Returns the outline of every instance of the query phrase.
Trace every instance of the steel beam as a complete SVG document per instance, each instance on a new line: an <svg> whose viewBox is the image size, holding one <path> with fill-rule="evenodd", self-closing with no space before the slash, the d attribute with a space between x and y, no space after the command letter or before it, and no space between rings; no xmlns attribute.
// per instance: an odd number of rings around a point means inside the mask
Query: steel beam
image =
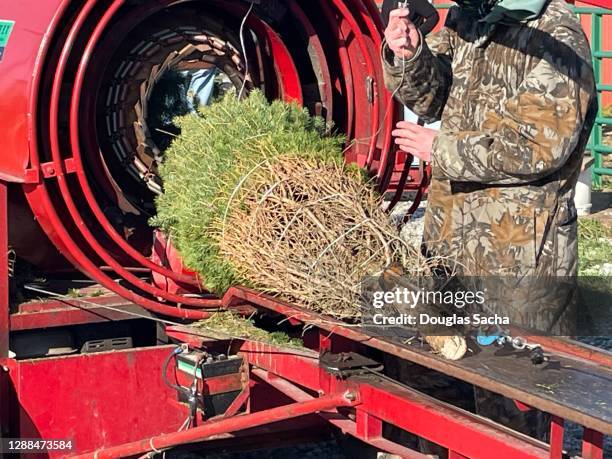
<svg viewBox="0 0 612 459"><path fill-rule="evenodd" d="M8 246L8 189L6 182L0 180L0 359L7 358L9 349L9 332L10 328L9 317L9 293Z"/></svg>
<svg viewBox="0 0 612 459"><path fill-rule="evenodd" d="M71 300L57 300L29 303L19 306L18 311L10 315L10 326L12 331L29 330L83 324L105 322L153 317L147 310L121 298L117 294L112 296L85 298L81 300L77 299Z"/></svg>
<svg viewBox="0 0 612 459"><path fill-rule="evenodd" d="M551 416L550 443L550 459L561 459L563 455L563 448L564 426L564 420L556 416Z"/></svg>
<svg viewBox="0 0 612 459"><path fill-rule="evenodd" d="M354 427L350 433L365 441L376 437L375 419L379 419L468 457L488 457L488 452L496 450L496 457L512 459L527 458L546 458L550 456L547 445L488 420L395 383L372 376L356 377L340 380L329 375L328 380L314 376L320 369L319 362L308 355L301 355L286 352L282 349L257 343L246 343L243 347L245 358L252 364L272 374L276 374L287 380L282 387L278 381L267 376L264 380L284 392L293 399L300 400L304 391L294 385L322 391L327 387L334 391L350 390L358 393L361 404L357 407L359 425ZM252 369L253 374L262 377L262 370ZM371 421L369 427L365 422Z"/></svg>
<svg viewBox="0 0 612 459"><path fill-rule="evenodd" d="M449 361L422 348L408 346L379 337L369 335L357 327L349 327L342 322L297 307L243 287L232 287L223 299L224 304L229 304L233 301L242 300L291 318L296 321L315 326L334 339L343 338L387 353L397 357L426 367L502 395L537 409L560 417L606 434L612 434L612 426L606 419L597 417L591 413L584 413L572 408L558 399L545 394L528 391L514 384L510 384L478 371L466 365L461 361ZM597 350L559 339L548 338L549 348L559 357L570 356L574 362L581 362L585 364L597 363L608 368L612 367L609 363L610 353L604 350ZM532 341L544 340L537 337L527 336ZM593 366L593 371L596 375L599 367ZM283 365L280 361L276 365Z"/></svg>
<svg viewBox="0 0 612 459"><path fill-rule="evenodd" d="M323 412L318 415L343 432L352 436L358 438L382 451L397 455L405 459L426 459L430 457L386 439L382 437L382 421L373 418L369 419L370 423L370 428L369 432L364 432L360 419L365 420L369 415L361 410L357 410L356 422L336 412ZM253 369L252 373L265 382L286 395L297 401L304 401L313 399L314 397L288 381L265 370L261 369Z"/></svg>
<svg viewBox="0 0 612 459"><path fill-rule="evenodd" d="M139 441L104 449L76 457L81 458L107 459L136 455L151 451L157 451L168 448L204 440L212 436L224 433L238 431L286 420L325 410L335 409L335 407L356 405L359 401L352 401L343 394L334 394L310 400L270 409L254 413L206 423L198 427L184 431L162 435Z"/></svg>
<svg viewBox="0 0 612 459"><path fill-rule="evenodd" d="M10 392L8 372L8 368L5 364L5 360L8 359L9 347L9 334L10 330L9 313L9 282L8 259L8 212L7 205L8 201L7 197L8 191L6 182L0 179L0 436L4 436L7 432L10 421Z"/></svg>
<svg viewBox="0 0 612 459"><path fill-rule="evenodd" d="M593 429L584 428L583 435L582 458L585 459L603 459L603 435L599 432L592 430Z"/></svg>

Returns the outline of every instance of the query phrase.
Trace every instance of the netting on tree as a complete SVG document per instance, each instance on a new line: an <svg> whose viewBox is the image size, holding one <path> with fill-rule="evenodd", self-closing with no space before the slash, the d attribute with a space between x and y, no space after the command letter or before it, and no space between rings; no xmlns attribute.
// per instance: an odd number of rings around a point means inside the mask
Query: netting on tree
<svg viewBox="0 0 612 459"><path fill-rule="evenodd" d="M343 162L343 138L333 134L323 120L313 117L296 105L278 101L268 103L261 93L256 92L242 102L231 96L201 110L200 115L190 115L177 119L181 132L167 151L165 161L161 168L165 191L157 200L158 216L153 221L169 234L188 266L200 274L208 288L220 294L233 284L247 285L317 311L340 317L353 317L357 314L360 283L365 277L376 275L393 263L400 263L411 276L428 271L428 263L416 248L404 242L381 208L381 198L361 170Z"/></svg>

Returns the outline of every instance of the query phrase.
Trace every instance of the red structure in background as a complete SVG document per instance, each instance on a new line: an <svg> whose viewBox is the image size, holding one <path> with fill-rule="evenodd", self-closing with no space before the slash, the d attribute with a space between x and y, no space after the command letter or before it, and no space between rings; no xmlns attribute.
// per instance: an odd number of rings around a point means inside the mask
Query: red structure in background
<svg viewBox="0 0 612 459"><path fill-rule="evenodd" d="M605 15L601 17L600 43L599 48L603 50L608 50L612 49L612 34L608 32L612 29L612 15ZM610 86L612 83L612 59L608 58L601 61L601 79L600 84ZM577 7L592 5L608 9L612 9L612 1L608 0L603 0L599 2L591 0L581 2L579 1L572 3ZM593 39L592 21L589 15L581 15L581 22L586 34L591 42ZM612 105L612 91L602 91L600 102L601 107L606 107Z"/></svg>
<svg viewBox="0 0 612 459"><path fill-rule="evenodd" d="M207 294L202 283L178 264L150 256L155 239L147 223L155 195L147 185L155 182L155 156L137 142L143 119L135 115L154 89L146 85L172 54L183 51L206 33L224 42L224 50L241 48L236 32L250 5L240 1L49 0L44 2L0 0L0 20L15 21L0 63L0 117L6 121L0 172L0 422L2 437L72 439L73 451L47 451L44 456L124 457L181 445L208 449L294 442L339 430L378 449L417 459L425 456L387 438L383 428L387 422L449 449L449 457L500 458L561 457L564 419L585 425L583 457L602 458L602 434L612 434L606 407L585 406L506 379L496 363L522 364L519 359L482 355L463 364L446 362L425 350L388 341L242 288L233 288L221 299ZM348 136L347 160L356 162L378 177L381 191L395 190L395 201L406 188L422 193L427 181L427 169L402 176L403 165L412 162L391 149L391 131L396 109L382 83L378 52L382 33L375 5L369 0L320 0L312 2L289 0L266 11L265 2L247 17L247 53L256 84L270 97L295 100L331 121ZM519 401L527 409L540 409L554 415L549 446L411 389L383 374L380 363L386 354L407 360ZM224 338L181 326L183 320L206 318L222 308L271 316L297 327L303 327L304 349L277 347L246 340ZM42 269L52 277L74 266L105 290L107 294L9 303L8 245L29 265ZM544 345L566 367L580 369L585 387L595 394L612 367L610 354L554 338ZM52 333L71 337L75 345L61 355L9 356L9 349L50 346ZM177 357L177 344L193 359L194 378ZM121 344L127 336L132 342L126 349L92 352L91 347ZM177 385L193 389L202 405L192 405ZM226 64L239 75L245 64L238 59ZM205 56L197 46L189 57L201 61ZM160 275L168 284L150 282ZM516 373L530 374L529 365Z"/></svg>
<svg viewBox="0 0 612 459"><path fill-rule="evenodd" d="M185 60L205 59L197 48L198 28L237 50L241 46L235 32L247 10L243 2L213 2L203 6L188 2L161 0L140 5L126 0L87 2L81 7L72 2L58 0L50 2L5 2L1 13L16 22L2 60L3 76L0 88L8 96L0 102L0 116L13 120L5 138L5 154L0 162L0 177L19 186L12 186L8 196L13 215L22 215L11 228L11 245L24 260L45 269L62 263L58 253L96 282L141 306L171 316L202 318L207 316L196 309L219 307L217 299L180 295L142 280L140 274L145 271L191 287L196 294L203 290L195 276L176 271L150 258L153 236L147 220L154 211L154 194L148 185L157 181L155 147L149 139L142 145L145 117L138 118L154 89L152 76L172 54L191 46L195 49ZM391 147L391 130L396 112L383 85L378 53L381 42L380 23L374 4L355 0L335 0L303 5L293 0L288 3L282 20L262 20L256 13L247 17L247 55L258 86L270 97L298 101L329 120L347 135L347 160L357 162L379 178L380 190L423 189L427 179L416 170L411 176L399 177L407 155L398 155ZM228 64L230 73L240 73L243 64L234 60ZM201 14L209 14L205 21L194 20ZM177 303L189 308L178 312ZM154 82L163 76L163 71L155 76ZM48 239L40 236L41 228Z"/></svg>

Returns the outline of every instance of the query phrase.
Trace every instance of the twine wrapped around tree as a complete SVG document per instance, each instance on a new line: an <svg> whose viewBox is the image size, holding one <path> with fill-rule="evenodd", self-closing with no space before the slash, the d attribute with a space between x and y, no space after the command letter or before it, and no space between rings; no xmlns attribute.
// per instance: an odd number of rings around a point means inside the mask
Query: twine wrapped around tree
<svg viewBox="0 0 612 459"><path fill-rule="evenodd" d="M290 155L257 166L242 187L240 205L231 207L228 218L222 223L218 241L221 255L233 266L239 277L263 290L313 310L337 317L355 317L358 313L360 286L365 277L378 275L391 263L399 263L410 268L416 276L428 267L416 249L400 239L398 232L381 208L381 199L358 171L339 163L316 160L301 160Z"/></svg>
<svg viewBox="0 0 612 459"><path fill-rule="evenodd" d="M164 193L157 200L158 215L152 221L169 235L187 264L201 275L207 288L221 295L233 284L247 285L312 310L338 318L356 318L359 314L360 285L366 277L378 275L393 263L402 265L407 276L428 275L430 262L422 256L419 249L404 242L381 207L382 201L363 172L356 167L344 164L341 137L332 135L322 119L312 117L295 105L276 101L269 104L261 93L255 92L242 102L230 95L208 107L201 107L201 114L182 117L177 122L182 131L169 148L160 170L164 183Z"/></svg>

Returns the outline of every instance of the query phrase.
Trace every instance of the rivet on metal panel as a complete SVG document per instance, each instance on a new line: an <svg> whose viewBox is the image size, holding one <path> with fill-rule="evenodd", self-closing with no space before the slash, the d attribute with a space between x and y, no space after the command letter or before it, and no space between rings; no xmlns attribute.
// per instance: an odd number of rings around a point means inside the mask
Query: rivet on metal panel
<svg viewBox="0 0 612 459"><path fill-rule="evenodd" d="M41 164L41 169L45 178L55 177L56 175L56 171L53 163L45 163Z"/></svg>

